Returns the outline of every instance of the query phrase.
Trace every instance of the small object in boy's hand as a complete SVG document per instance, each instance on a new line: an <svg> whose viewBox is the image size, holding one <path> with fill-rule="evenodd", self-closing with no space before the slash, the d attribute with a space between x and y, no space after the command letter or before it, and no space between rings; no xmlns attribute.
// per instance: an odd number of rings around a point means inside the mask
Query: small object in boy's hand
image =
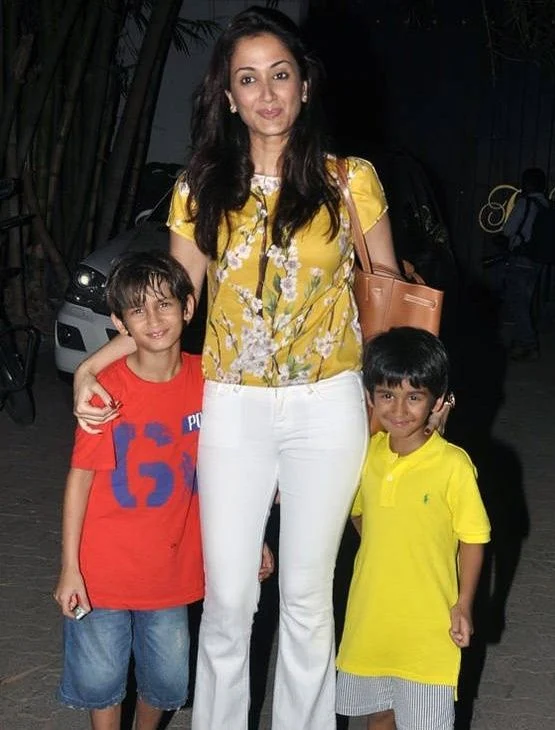
<svg viewBox="0 0 555 730"><path fill-rule="evenodd" d="M81 606L77 605L73 610L73 613L75 620L80 620L86 616L89 612Z"/></svg>

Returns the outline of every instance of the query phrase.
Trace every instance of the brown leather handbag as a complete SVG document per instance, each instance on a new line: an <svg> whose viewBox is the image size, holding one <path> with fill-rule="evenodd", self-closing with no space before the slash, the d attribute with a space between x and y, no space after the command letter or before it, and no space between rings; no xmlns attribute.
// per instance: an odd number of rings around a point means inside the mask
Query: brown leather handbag
<svg viewBox="0 0 555 730"><path fill-rule="evenodd" d="M360 221L349 186L345 159L337 158L337 170L339 186L350 217L351 229L357 260L355 264L354 285L354 294L359 313L359 320L364 341L392 327L407 326L425 329L437 335L439 333L444 292L427 286L409 262L403 261L405 277L385 266L373 264L368 251Z"/></svg>

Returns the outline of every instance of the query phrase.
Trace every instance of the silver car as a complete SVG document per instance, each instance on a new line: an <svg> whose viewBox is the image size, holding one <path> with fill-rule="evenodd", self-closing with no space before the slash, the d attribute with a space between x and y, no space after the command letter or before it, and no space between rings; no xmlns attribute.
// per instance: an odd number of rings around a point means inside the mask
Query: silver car
<svg viewBox="0 0 555 730"><path fill-rule="evenodd" d="M171 187L154 208L137 216L135 227L115 237L81 261L74 271L70 284L65 294L65 300L58 312L55 325L55 363L60 373L71 375L82 361L117 334L112 322L105 300L105 287L107 276L114 261L123 254L130 251L141 251L155 248L169 250L169 234L166 224ZM200 352L203 338L203 318L201 312L197 312L184 334L183 348L190 352Z"/></svg>

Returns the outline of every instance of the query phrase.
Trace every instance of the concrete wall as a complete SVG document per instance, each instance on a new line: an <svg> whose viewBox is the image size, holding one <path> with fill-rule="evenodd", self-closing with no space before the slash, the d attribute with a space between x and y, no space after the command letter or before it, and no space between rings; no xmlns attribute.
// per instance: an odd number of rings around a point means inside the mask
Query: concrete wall
<svg viewBox="0 0 555 730"><path fill-rule="evenodd" d="M154 120L148 156L148 161L170 162L181 163L185 159L190 141L189 136L189 123L191 111L191 99L194 89L201 79L209 59L213 42L209 42L206 48L192 45L190 56L180 53L172 48L169 53ZM206 19L215 20L223 27L230 17L253 4L253 0L184 0L181 15L190 19ZM306 6L306 0L281 0L278 7L299 23Z"/></svg>

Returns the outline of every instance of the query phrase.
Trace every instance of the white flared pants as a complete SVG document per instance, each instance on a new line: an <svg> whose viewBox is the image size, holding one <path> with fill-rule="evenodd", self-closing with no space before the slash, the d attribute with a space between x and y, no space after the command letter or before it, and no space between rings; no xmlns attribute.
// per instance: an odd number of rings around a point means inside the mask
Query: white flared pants
<svg viewBox="0 0 555 730"><path fill-rule="evenodd" d="M280 590L279 641L273 703L272 730L333 730L335 726L335 656L332 593L334 569L338 547L356 488L367 444L367 423L363 389L359 373L346 372L314 384L267 388L206 382L199 450L199 489L206 578L206 593L201 623L192 730L246 730L249 700L249 651L252 622L259 598L258 573L265 527L278 483L280 492L279 584Z"/></svg>

